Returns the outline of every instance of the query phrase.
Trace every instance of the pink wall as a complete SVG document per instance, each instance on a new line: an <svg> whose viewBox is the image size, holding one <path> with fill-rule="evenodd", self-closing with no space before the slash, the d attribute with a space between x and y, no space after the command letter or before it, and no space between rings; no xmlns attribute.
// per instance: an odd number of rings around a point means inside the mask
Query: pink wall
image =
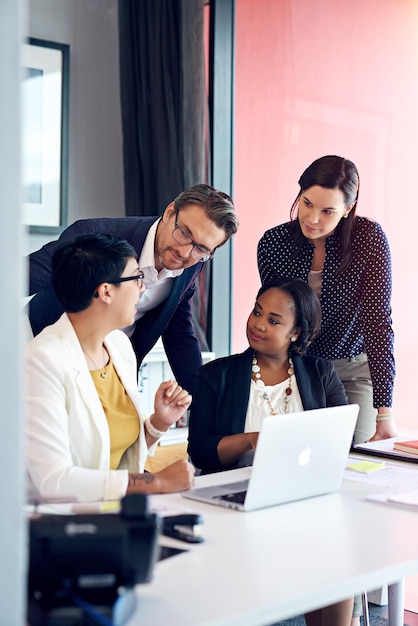
<svg viewBox="0 0 418 626"><path fill-rule="evenodd" d="M314 159L325 154L337 154L354 160L360 171L361 187L358 214L374 218L381 223L390 241L393 259L393 314L396 346L397 374L394 408L399 427L418 427L417 412L410 391L418 386L415 373L417 369L418 332L417 308L418 270L414 252L418 247L418 199L416 189L418 177L418 0L353 0L349 3L319 0L236 0L236 91L234 195L241 226L234 242L233 316L234 320L233 351L246 348L245 323L259 285L256 257L257 242L265 230L288 219L290 207L298 191L297 180L304 169Z"/></svg>

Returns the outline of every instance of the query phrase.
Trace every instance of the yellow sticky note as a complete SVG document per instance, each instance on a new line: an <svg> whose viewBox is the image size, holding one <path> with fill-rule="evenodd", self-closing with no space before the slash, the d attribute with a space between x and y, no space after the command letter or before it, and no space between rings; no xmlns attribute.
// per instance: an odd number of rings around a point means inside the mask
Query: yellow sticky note
<svg viewBox="0 0 418 626"><path fill-rule="evenodd" d="M112 512L116 512L120 511L120 501L105 501L101 503L100 508L100 512L105 513Z"/></svg>
<svg viewBox="0 0 418 626"><path fill-rule="evenodd" d="M83 502L76 502L71 505L71 512L77 514L93 514L106 513L119 512L121 507L119 499L114 501L105 501Z"/></svg>
<svg viewBox="0 0 418 626"><path fill-rule="evenodd" d="M368 473L377 470L385 468L385 462L360 461L347 466L347 469L364 473Z"/></svg>

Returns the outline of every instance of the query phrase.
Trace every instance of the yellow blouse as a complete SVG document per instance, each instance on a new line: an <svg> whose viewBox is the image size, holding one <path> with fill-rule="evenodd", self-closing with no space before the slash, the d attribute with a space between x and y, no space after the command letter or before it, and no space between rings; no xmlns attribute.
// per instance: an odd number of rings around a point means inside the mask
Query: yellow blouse
<svg viewBox="0 0 418 626"><path fill-rule="evenodd" d="M125 390L114 367L111 358L105 369L89 371L94 383L106 416L109 428L110 440L110 469L117 469L124 453L138 439L140 430L140 419L136 410L131 400ZM105 370L106 376L102 376Z"/></svg>

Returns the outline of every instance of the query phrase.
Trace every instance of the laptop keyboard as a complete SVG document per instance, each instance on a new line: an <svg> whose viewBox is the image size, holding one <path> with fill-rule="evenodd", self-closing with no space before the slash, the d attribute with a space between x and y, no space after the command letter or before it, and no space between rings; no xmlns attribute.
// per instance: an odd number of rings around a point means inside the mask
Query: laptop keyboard
<svg viewBox="0 0 418 626"><path fill-rule="evenodd" d="M240 504L244 504L247 492L245 489L244 491L242 491L231 493L221 495L216 497L215 499L223 500Z"/></svg>

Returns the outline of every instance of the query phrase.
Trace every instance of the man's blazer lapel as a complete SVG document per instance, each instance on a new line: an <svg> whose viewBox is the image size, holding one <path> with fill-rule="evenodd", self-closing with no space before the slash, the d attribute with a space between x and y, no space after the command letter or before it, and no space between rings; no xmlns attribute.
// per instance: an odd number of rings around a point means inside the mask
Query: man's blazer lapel
<svg viewBox="0 0 418 626"><path fill-rule="evenodd" d="M194 265L172 280L172 286L166 300L162 302L159 306L146 313L140 320L135 331L136 336L134 341L138 355L141 361L155 344L158 339L165 331L179 304L179 302L189 288L197 272Z"/></svg>

